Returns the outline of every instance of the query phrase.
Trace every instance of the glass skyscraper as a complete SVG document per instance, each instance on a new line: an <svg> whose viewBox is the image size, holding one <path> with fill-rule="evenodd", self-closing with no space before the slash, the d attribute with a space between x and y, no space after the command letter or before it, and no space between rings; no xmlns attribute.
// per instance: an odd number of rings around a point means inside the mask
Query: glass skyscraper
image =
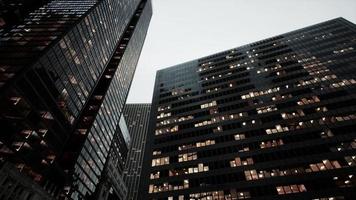
<svg viewBox="0 0 356 200"><path fill-rule="evenodd" d="M128 134L123 132L121 116L152 13L150 0L53 0L29 14L22 23L13 27L9 30L1 29L0 34L0 128L2 133L0 137L0 160L2 165L11 166L29 178L46 193L53 198L66 198L77 199L102 198L103 191L109 190L111 198L123 199L128 189L123 187L122 172L125 161L129 141ZM25 190L20 184L14 189L12 180L0 182L8 190L0 194L0 198L12 198L9 194L17 195ZM116 155L119 161L110 162L109 155ZM23 198L31 199L31 192ZM113 171L107 167L115 166Z"/></svg>
<svg viewBox="0 0 356 200"><path fill-rule="evenodd" d="M338 18L329 21L198 59L158 71L155 86L141 182L140 199L157 200L186 200L287 199L356 199L356 76L356 25L342 18Z"/></svg>
<svg viewBox="0 0 356 200"><path fill-rule="evenodd" d="M126 104L124 110L124 116L126 120L128 129L131 136L131 145L130 150L128 154L128 160L127 160L124 172L124 180L128 188L128 194L125 200L140 200L138 197L140 179L141 177L142 167L144 155L144 151L147 138L150 112L151 104Z"/></svg>
<svg viewBox="0 0 356 200"><path fill-rule="evenodd" d="M0 31L1 33L2 29L10 30L12 26L16 25L21 24L28 14L33 11L44 5L44 4L49 2L51 0L0 0Z"/></svg>

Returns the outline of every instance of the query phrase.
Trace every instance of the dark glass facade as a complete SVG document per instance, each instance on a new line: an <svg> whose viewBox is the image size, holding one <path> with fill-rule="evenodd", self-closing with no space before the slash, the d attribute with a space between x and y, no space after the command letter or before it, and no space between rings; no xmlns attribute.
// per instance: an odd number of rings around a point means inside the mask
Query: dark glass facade
<svg viewBox="0 0 356 200"><path fill-rule="evenodd" d="M15 26L8 31L4 30L0 32L0 128L4 134L0 135L0 161L12 163L14 167L29 177L55 198L64 198L81 199L96 196L101 192L100 182L104 181L102 173L107 165L110 152L119 156L120 160L125 158L120 151L128 148L123 133L119 129L119 122L146 34L152 12L151 2L144 0L55 0L30 13L22 24ZM121 191L121 196L125 194L124 187L117 187L122 183L117 176L110 179L112 191ZM125 160L121 160L121 165L124 166ZM123 169L117 169L121 175ZM118 149L117 145L125 145Z"/></svg>
<svg viewBox="0 0 356 200"><path fill-rule="evenodd" d="M128 159L125 166L124 175L124 180L128 188L128 195L125 200L139 200L138 196L139 186L142 168L145 147L148 130L150 110L151 104L125 104L124 114L127 124L132 140L131 147L128 155Z"/></svg>
<svg viewBox="0 0 356 200"><path fill-rule="evenodd" d="M96 190L95 199L103 199L110 200L127 199L125 198L128 194L128 188L124 181L124 168L127 161L128 152L131 144L131 139L130 135L124 116L122 114L115 134L111 144L110 151L107 161L104 167L104 170L100 178L99 185Z"/></svg>
<svg viewBox="0 0 356 200"><path fill-rule="evenodd" d="M268 199L356 199L356 169L356 26L343 18L339 18L219 53L161 70L157 73L144 161L144 168L141 180L141 199L173 200Z"/></svg>
<svg viewBox="0 0 356 200"><path fill-rule="evenodd" d="M1 29L7 29L5 30L11 29L12 26L22 23L29 13L37 9L50 1L51 0L0 0L0 31L6 31Z"/></svg>
<svg viewBox="0 0 356 200"><path fill-rule="evenodd" d="M32 200L39 200L37 199L45 200L49 200L54 199L38 185L33 183L33 181L29 178L20 173L11 163L1 163L0 170L0 199L16 199L23 200L21 199Z"/></svg>

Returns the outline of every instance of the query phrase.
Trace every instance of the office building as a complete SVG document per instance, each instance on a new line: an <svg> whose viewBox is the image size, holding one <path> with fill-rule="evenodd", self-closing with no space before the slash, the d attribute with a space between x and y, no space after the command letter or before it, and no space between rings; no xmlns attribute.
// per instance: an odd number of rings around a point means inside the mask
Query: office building
<svg viewBox="0 0 356 200"><path fill-rule="evenodd" d="M1 29L11 29L12 26L17 25L23 22L23 20L27 17L29 13L37 9L45 4L49 2L49 0L0 0L0 32L2 31Z"/></svg>
<svg viewBox="0 0 356 200"><path fill-rule="evenodd" d="M0 137L0 161L13 167L31 180L37 186L43 190L41 194L46 193L54 199L102 199L104 191L110 190L110 195L104 198L124 199L128 189L123 186L122 172L128 148L127 135L119 124L128 93L145 37L152 12L150 0L53 0L29 14L22 23L8 30L0 31L0 128L2 133ZM11 192L14 184L3 186ZM116 156L119 160L110 159L110 155ZM107 168L120 166L113 171ZM121 176L111 177L113 173ZM21 189L16 193L22 193Z"/></svg>
<svg viewBox="0 0 356 200"><path fill-rule="evenodd" d="M124 173L124 180L127 186L128 190L128 194L125 200L139 200L138 196L139 186L142 168L146 139L148 131L149 117L151 104L126 104L124 110L124 116L126 120L129 132L131 136L131 146L125 168Z"/></svg>
<svg viewBox="0 0 356 200"><path fill-rule="evenodd" d="M188 200L283 199L356 199L356 76L356 25L342 18L338 18L329 21L222 52L161 70L157 72L150 119L150 126L147 140L141 186L141 199L160 200Z"/></svg>

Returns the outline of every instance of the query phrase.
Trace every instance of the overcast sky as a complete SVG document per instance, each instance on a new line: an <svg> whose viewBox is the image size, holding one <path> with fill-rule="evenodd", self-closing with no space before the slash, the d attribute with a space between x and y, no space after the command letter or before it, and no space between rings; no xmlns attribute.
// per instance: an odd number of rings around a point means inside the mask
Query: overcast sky
<svg viewBox="0 0 356 200"><path fill-rule="evenodd" d="M229 49L250 43L290 31L337 17L342 17L356 24L356 0L153 0L153 15L145 42L128 98L128 103L151 103L156 70L178 64Z"/></svg>

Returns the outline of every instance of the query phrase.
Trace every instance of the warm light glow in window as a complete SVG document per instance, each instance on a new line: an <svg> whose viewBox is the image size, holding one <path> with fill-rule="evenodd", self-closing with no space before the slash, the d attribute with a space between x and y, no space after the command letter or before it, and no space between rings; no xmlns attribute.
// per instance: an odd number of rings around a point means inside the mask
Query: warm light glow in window
<svg viewBox="0 0 356 200"><path fill-rule="evenodd" d="M283 145L284 144L282 139L275 139L277 140L265 141L260 143L260 148L262 149L266 148L270 148Z"/></svg>
<svg viewBox="0 0 356 200"><path fill-rule="evenodd" d="M235 160L230 161L230 166L232 167L236 167L244 165L250 165L254 164L254 162L252 158L250 158L242 159L238 157L234 159Z"/></svg>
<svg viewBox="0 0 356 200"><path fill-rule="evenodd" d="M159 113L161 114L157 116L157 119L159 119L171 116L171 113Z"/></svg>
<svg viewBox="0 0 356 200"><path fill-rule="evenodd" d="M267 129L265 130L267 134L271 134L284 132L289 131L289 128L287 127L283 127L280 125L276 125L275 128L271 129Z"/></svg>
<svg viewBox="0 0 356 200"><path fill-rule="evenodd" d="M201 105L201 109L207 108L210 107L217 106L217 102L215 101L211 101L213 102L203 104Z"/></svg>
<svg viewBox="0 0 356 200"><path fill-rule="evenodd" d="M259 107L261 108L256 108L257 113L260 114L270 112L275 111L278 109L274 106L276 105L268 105L270 106Z"/></svg>
<svg viewBox="0 0 356 200"><path fill-rule="evenodd" d="M173 169L169 170L169 176L177 176L181 175L197 173L209 171L209 166L206 166L202 163L200 163L196 166L189 167L187 168L177 169Z"/></svg>
<svg viewBox="0 0 356 200"><path fill-rule="evenodd" d="M334 161L324 160L322 162L313 164L310 164L310 169L314 172L328 170L334 169L341 168L341 167L338 161Z"/></svg>
<svg viewBox="0 0 356 200"><path fill-rule="evenodd" d="M215 140L205 140L207 141L197 142L195 143L182 145L178 147L178 149L179 151L193 148L197 148L206 146L213 145L215 144Z"/></svg>
<svg viewBox="0 0 356 200"><path fill-rule="evenodd" d="M280 90L280 87L277 87L273 88L260 91L250 92L247 94L241 96L241 99L245 99L261 96L274 93L277 92L281 91Z"/></svg>
<svg viewBox="0 0 356 200"><path fill-rule="evenodd" d="M190 152L192 153L179 154L178 157L178 162L183 162L195 160L199 157L197 157L197 152Z"/></svg>
<svg viewBox="0 0 356 200"><path fill-rule="evenodd" d="M226 191L220 190L222 191L210 191L208 192L189 194L190 200L232 200L243 199L247 199L251 198L250 192L246 191L238 191L235 189L230 189L230 191Z"/></svg>
<svg viewBox="0 0 356 200"><path fill-rule="evenodd" d="M157 166L159 166L169 164L169 157L164 157L160 158L152 159L152 165L151 165L152 167Z"/></svg>
<svg viewBox="0 0 356 200"><path fill-rule="evenodd" d="M167 128L159 129L158 128L155 132L155 135L161 135L163 134L177 132L178 130L178 125L175 126Z"/></svg>
<svg viewBox="0 0 356 200"><path fill-rule="evenodd" d="M189 187L189 180L186 179L182 181L184 182L171 184L167 182L166 182L162 184L158 185L150 184L149 187L149 193L152 193L163 192L177 190L188 189Z"/></svg>
<svg viewBox="0 0 356 200"><path fill-rule="evenodd" d="M281 195L293 193L306 192L307 190L305 186L303 185L305 184L300 184L298 185L293 185L281 186L277 186L276 189L279 195Z"/></svg>
<svg viewBox="0 0 356 200"><path fill-rule="evenodd" d="M303 98L299 101L296 103L299 105L305 105L315 103L320 102L320 100L317 96L313 96L310 98Z"/></svg>
<svg viewBox="0 0 356 200"><path fill-rule="evenodd" d="M246 138L245 135L246 134L237 134L235 135L234 136L235 140L241 140Z"/></svg>

